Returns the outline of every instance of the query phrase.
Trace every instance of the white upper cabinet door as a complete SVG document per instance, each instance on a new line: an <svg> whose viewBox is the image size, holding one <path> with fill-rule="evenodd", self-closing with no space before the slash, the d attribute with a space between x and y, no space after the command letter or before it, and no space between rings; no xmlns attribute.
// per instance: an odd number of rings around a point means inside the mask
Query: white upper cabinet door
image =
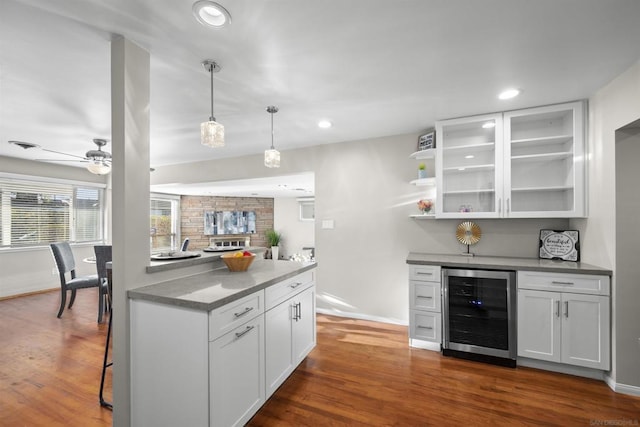
<svg viewBox="0 0 640 427"><path fill-rule="evenodd" d="M437 218L495 218L502 217L503 201L503 163L502 138L503 126L501 113L441 121L436 123L437 142L436 147L436 170L437 192L436 214Z"/></svg>
<svg viewBox="0 0 640 427"><path fill-rule="evenodd" d="M504 217L534 218L585 217L584 113L584 102L569 103L508 112L504 113L504 190L505 204Z"/></svg>

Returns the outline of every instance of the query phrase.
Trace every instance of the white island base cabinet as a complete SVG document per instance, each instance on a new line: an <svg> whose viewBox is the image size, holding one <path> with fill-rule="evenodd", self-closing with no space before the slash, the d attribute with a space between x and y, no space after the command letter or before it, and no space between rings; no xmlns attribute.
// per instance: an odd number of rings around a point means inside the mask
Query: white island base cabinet
<svg viewBox="0 0 640 427"><path fill-rule="evenodd" d="M303 278L283 285L288 290L278 289L277 285L272 289L266 289L266 306L267 310L265 314L266 332L266 395L267 399L281 385L316 345L315 296L315 287L311 276ZM289 297L284 302L280 302L282 293L287 293L283 297Z"/></svg>
<svg viewBox="0 0 640 427"><path fill-rule="evenodd" d="M130 299L131 333L131 425L138 427L187 426L242 426L259 410L268 397L293 371L315 346L315 271L307 271L215 309L210 312L138 299ZM283 368L281 373L276 376L274 367ZM270 310L265 312L265 302L269 303Z"/></svg>

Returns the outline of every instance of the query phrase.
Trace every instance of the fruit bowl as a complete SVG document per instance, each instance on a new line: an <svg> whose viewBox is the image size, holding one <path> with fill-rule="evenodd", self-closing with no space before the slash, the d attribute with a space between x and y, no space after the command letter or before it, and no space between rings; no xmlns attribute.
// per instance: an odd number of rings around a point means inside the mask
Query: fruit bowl
<svg viewBox="0 0 640 427"><path fill-rule="evenodd" d="M240 272L247 271L249 267L255 258L255 254L246 251L240 252L225 254L220 257L226 265L229 271L234 272ZM236 254L241 254L240 256Z"/></svg>

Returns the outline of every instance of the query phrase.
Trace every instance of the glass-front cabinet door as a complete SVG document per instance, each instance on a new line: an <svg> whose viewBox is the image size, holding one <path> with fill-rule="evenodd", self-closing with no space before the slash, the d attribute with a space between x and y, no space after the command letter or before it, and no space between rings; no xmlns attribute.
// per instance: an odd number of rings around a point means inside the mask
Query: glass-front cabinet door
<svg viewBox="0 0 640 427"><path fill-rule="evenodd" d="M502 136L503 129L502 114L492 114L458 119L445 120L436 123L436 170L437 192L436 214L437 218L494 218L502 216L503 165Z"/></svg>
<svg viewBox="0 0 640 427"><path fill-rule="evenodd" d="M584 102L569 103L509 112L504 112L504 177L505 217L584 217Z"/></svg>

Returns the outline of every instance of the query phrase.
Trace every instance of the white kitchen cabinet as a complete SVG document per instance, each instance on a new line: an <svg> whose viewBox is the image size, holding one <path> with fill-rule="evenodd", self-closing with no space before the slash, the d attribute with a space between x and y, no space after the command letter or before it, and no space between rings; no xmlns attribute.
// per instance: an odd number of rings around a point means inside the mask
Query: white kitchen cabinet
<svg viewBox="0 0 640 427"><path fill-rule="evenodd" d="M409 270L409 304L410 308L409 327L409 346L435 350L439 350L442 338L441 287L441 271L440 266L424 265L410 265Z"/></svg>
<svg viewBox="0 0 640 427"><path fill-rule="evenodd" d="M587 276L531 272L518 272L518 356L547 361L591 368L606 370L610 369L610 313L609 278L605 276Z"/></svg>
<svg viewBox="0 0 640 427"><path fill-rule="evenodd" d="M479 116L440 121L435 124L438 141L436 146L437 218L530 218L585 217L584 102L569 103Z"/></svg>
<svg viewBox="0 0 640 427"><path fill-rule="evenodd" d="M436 217L441 218L458 218L462 217L485 218L501 218L503 173L502 114L497 114L484 115L436 122L436 133L438 140L436 147L436 172L437 188Z"/></svg>
<svg viewBox="0 0 640 427"><path fill-rule="evenodd" d="M272 307L265 313L266 333L266 394L267 398L279 387L316 345L315 296L315 282L309 282L299 287L296 292L286 300Z"/></svg>
<svg viewBox="0 0 640 427"><path fill-rule="evenodd" d="M210 400L210 426L240 426L245 424L265 402L265 375L264 316L258 315L253 319L209 343Z"/></svg>
<svg viewBox="0 0 640 427"><path fill-rule="evenodd" d="M585 215L584 118L584 102L571 103L521 110L504 113L504 196L506 203L504 211L506 217L581 217Z"/></svg>

